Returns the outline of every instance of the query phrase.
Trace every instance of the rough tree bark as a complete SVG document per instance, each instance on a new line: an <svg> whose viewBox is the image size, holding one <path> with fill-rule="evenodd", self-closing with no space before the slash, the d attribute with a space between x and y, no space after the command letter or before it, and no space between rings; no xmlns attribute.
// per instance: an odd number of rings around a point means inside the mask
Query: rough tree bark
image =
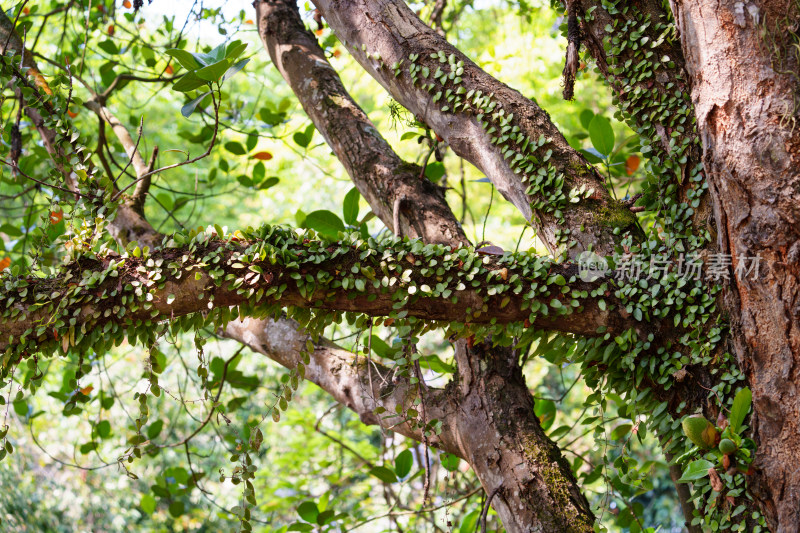
<svg viewBox="0 0 800 533"><path fill-rule="evenodd" d="M393 231L403 230L403 235L431 243L464 244L468 241L444 200L444 190L427 179L422 179L423 169L417 165L403 161L390 147L363 111L350 96L313 35L305 28L294 5L283 2L257 2L256 8L259 24L259 33L273 62L297 96L305 111L325 139L377 216ZM395 210L399 218L400 228L394 226Z"/></svg>
<svg viewBox="0 0 800 533"><path fill-rule="evenodd" d="M721 249L732 255L734 269L742 258L760 256L760 276L733 280L728 299L737 356L748 377L753 394L755 416L752 424L759 442L756 479L753 487L774 532L786 533L800 531L800 394L797 387L800 382L800 211L800 126L798 122L798 59L792 39L799 31L800 6L794 1L767 1L724 3L701 0L673 0L671 4L681 36L687 66L692 78L692 96L704 148L704 162L710 180Z"/></svg>

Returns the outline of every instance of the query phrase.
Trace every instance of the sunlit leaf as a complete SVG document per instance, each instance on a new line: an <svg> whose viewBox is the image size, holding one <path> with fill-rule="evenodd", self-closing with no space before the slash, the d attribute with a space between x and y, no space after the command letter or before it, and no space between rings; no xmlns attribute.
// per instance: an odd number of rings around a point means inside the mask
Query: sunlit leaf
<svg viewBox="0 0 800 533"><path fill-rule="evenodd" d="M589 109L585 109L580 112L579 119L581 124L584 128L588 130L591 122L595 115L593 111Z"/></svg>
<svg viewBox="0 0 800 533"><path fill-rule="evenodd" d="M752 399L752 394L749 388L746 387L739 390L734 399L731 409L729 419L731 432L738 433L751 407Z"/></svg>
<svg viewBox="0 0 800 533"><path fill-rule="evenodd" d="M206 81L213 82L219 81L221 77L225 74L229 67L229 62L226 58L200 69L195 72L196 76L201 79Z"/></svg>
<svg viewBox="0 0 800 533"><path fill-rule="evenodd" d="M166 54L174 58L187 70L193 70L198 68L201 66L197 61L193 55L187 51L180 49L173 48L165 51Z"/></svg>
<svg viewBox="0 0 800 533"><path fill-rule="evenodd" d="M708 469L713 468L713 464L709 461L703 459L699 459L689 463L683 471L682 475L678 482L689 482L704 478L708 475Z"/></svg>
<svg viewBox="0 0 800 533"><path fill-rule="evenodd" d="M441 162L435 161L427 165L425 170L425 174L430 180L435 182L439 180L444 176L445 172L445 167Z"/></svg>
<svg viewBox="0 0 800 533"><path fill-rule="evenodd" d="M460 533L474 533L477 528L477 522L480 516L480 511L474 510L465 515L462 520L461 525L458 531Z"/></svg>
<svg viewBox="0 0 800 533"><path fill-rule="evenodd" d="M444 468L449 471L454 471L458 469L461 459L454 455L447 453L442 453L439 457L441 463Z"/></svg>
<svg viewBox="0 0 800 533"><path fill-rule="evenodd" d="M142 495L140 502L140 506L145 513L149 514L153 514L156 508L156 499L151 495L146 493Z"/></svg>

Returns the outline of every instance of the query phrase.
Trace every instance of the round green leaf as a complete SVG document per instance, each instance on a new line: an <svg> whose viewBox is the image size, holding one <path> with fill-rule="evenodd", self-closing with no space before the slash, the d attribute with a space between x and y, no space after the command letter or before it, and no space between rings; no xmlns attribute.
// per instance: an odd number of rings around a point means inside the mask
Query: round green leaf
<svg viewBox="0 0 800 533"><path fill-rule="evenodd" d="M442 453L439 458L443 467L447 470L452 472L458 469L461 459L454 455L446 453Z"/></svg>
<svg viewBox="0 0 800 533"><path fill-rule="evenodd" d="M428 164L425 169L425 174L431 181L436 182L444 176L445 172L445 168L442 163L437 161Z"/></svg>
<svg viewBox="0 0 800 533"><path fill-rule="evenodd" d="M156 506L156 500L152 495L148 494L143 494L140 501L140 506L146 514L152 515L155 510Z"/></svg>
<svg viewBox="0 0 800 533"><path fill-rule="evenodd" d="M184 502L180 501L175 501L170 504L168 509L171 516L176 517L176 518L182 515L185 511L185 507Z"/></svg>
<svg viewBox="0 0 800 533"><path fill-rule="evenodd" d="M103 439L105 439L109 437L111 433L111 425L109 421L104 421L99 422L96 427L97 434Z"/></svg>

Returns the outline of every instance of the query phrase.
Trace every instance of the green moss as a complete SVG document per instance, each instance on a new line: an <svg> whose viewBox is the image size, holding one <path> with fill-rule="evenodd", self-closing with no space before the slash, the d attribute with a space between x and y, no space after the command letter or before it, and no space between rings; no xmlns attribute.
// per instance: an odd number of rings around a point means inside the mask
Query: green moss
<svg viewBox="0 0 800 533"><path fill-rule="evenodd" d="M636 216L625 206L620 201L612 200L595 212L595 219L596 223L602 226L614 228L619 228L623 230L636 224Z"/></svg>
<svg viewBox="0 0 800 533"><path fill-rule="evenodd" d="M562 463L563 459L554 445L539 442L530 438L524 445L525 455L533 460L538 466L538 471L557 507L563 509L575 508L577 503L572 500L569 488L568 465L562 464L560 469L556 465ZM582 514L576 513L569 515L565 514L568 518L568 524L554 524L554 526L565 527L564 531L574 532L593 531L592 525L581 520Z"/></svg>

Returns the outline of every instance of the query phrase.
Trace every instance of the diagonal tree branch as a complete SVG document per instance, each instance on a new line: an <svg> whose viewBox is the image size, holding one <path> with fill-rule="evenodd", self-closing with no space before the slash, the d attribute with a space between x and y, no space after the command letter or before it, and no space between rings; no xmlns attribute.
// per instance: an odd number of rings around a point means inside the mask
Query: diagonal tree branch
<svg viewBox="0 0 800 533"><path fill-rule="evenodd" d="M329 394L338 402L358 414L362 422L369 425L379 425L418 441L423 441L422 430L400 416L375 415L377 407L390 414L407 411L418 395L418 388L411 385L408 379L400 377L384 366L370 361L364 356L359 357L323 339L310 355L310 362L305 367L304 379L314 383ZM230 321L225 330L226 336L236 339L287 368L294 370L302 360L301 354L305 348L308 336L294 321L286 319L246 319ZM445 429L440 436L431 436L431 445L461 457L464 455L454 432L447 429L457 427L453 422L455 414L447 407L445 390L430 388L424 393L431 418L442 420Z"/></svg>
<svg viewBox="0 0 800 533"><path fill-rule="evenodd" d="M660 190L649 196L646 208L653 211L665 211L666 188L670 186L676 188L679 201L691 205L692 209L680 214L680 219L690 223L698 235L707 234L712 242L716 232L710 198L705 192L705 177L702 171L702 149L694 118L694 107L690 97L690 78L671 12L664 2L652 0L625 5L592 0L571 0L568 4L572 6L580 23L582 41L613 93L614 101L622 118L639 135L643 150L654 164Z"/></svg>
<svg viewBox="0 0 800 533"><path fill-rule="evenodd" d="M9 49L22 56L22 66L26 69L26 73L33 81L35 86L47 94L52 94L51 90L36 64L32 54L25 49L22 40L15 30L13 24L4 11L0 9L0 54L6 54ZM58 170L64 176L68 183L72 180L61 162L63 158L63 152L56 145L56 132L44 125L44 120L38 110L26 106L25 112L37 129L49 154L52 156Z"/></svg>
<svg viewBox="0 0 800 533"><path fill-rule="evenodd" d="M392 149L347 91L311 32L306 29L295 6L287 2L256 2L256 14L261 38L275 65L292 89L306 112L325 139L375 213L390 228L395 229L393 219L398 215L403 236L420 238L429 243L466 244L467 240L460 226L447 205L443 189L426 179L420 179L421 168L417 165L403 161Z"/></svg>
<svg viewBox="0 0 800 533"><path fill-rule="evenodd" d="M639 232L635 217L629 210L611 198L600 175L578 152L571 148L545 112L533 102L486 73L438 34L427 26L400 0L381 0L366 2L351 0L317 0L315 4L334 31L355 58L392 96L440 135L456 153L481 169L504 196L538 226L540 237L552 252L574 241L568 252L573 257L584 250L592 249L602 254L610 254L620 238L613 230Z"/></svg>

